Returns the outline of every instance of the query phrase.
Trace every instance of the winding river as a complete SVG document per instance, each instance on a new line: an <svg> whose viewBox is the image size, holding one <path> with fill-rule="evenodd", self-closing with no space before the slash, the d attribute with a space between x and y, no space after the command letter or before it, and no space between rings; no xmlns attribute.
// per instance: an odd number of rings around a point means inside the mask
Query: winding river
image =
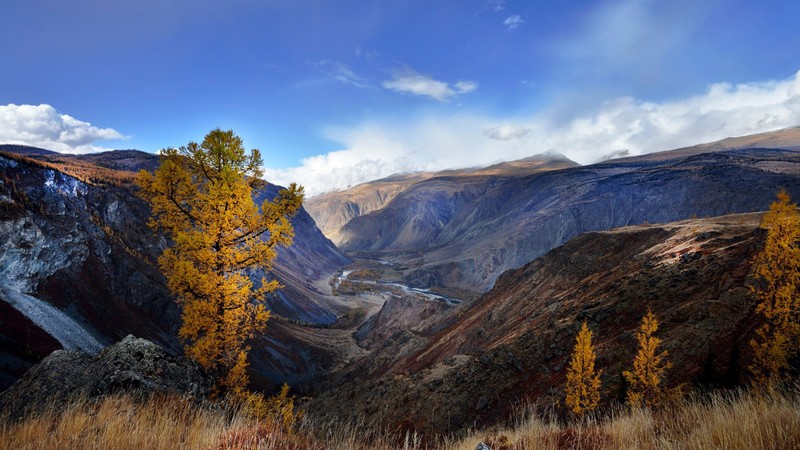
<svg viewBox="0 0 800 450"><path fill-rule="evenodd" d="M374 281L370 280L350 279L349 276L355 270L344 270L337 278L335 285L337 289L344 280L354 284L374 285L397 288L406 293L415 294L429 301L438 301L443 302L449 305L461 304L461 300L434 293L426 289L415 288L400 283L392 282ZM389 295L396 295L394 292L388 291L383 292Z"/></svg>

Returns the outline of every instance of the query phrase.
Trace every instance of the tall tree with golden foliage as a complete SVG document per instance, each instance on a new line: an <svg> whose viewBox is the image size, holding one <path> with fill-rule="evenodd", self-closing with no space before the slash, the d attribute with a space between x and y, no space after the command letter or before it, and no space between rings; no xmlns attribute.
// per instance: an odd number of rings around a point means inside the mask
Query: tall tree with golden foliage
<svg viewBox="0 0 800 450"><path fill-rule="evenodd" d="M567 382L565 390L567 407L576 414L582 415L595 409L599 406L601 382L600 377L602 371L595 373L595 362L596 356L592 341L592 333L588 328L587 324L584 320L580 331L576 338L576 342L567 372Z"/></svg>
<svg viewBox="0 0 800 450"><path fill-rule="evenodd" d="M261 157L258 150L245 151L242 140L231 131L216 129L208 133L200 144L191 141L187 146L162 150L162 165L152 174L142 170L136 179L143 197L151 203L153 215L149 226L167 233L174 244L159 257L159 265L182 310L182 323L178 336L185 341L185 353L216 376L218 393L244 394L248 383L246 371L249 347L246 341L264 329L270 313L259 300L279 287L277 281L262 280L257 290L246 272L250 268L269 270L278 248L292 244L294 233L290 219L302 205L303 189L294 184L281 191L273 201L265 201L260 207L253 201L253 190L263 186Z"/></svg>
<svg viewBox="0 0 800 450"><path fill-rule="evenodd" d="M658 328L658 320L649 308L643 319L640 327L636 334L638 345L638 351L633 364L633 371L624 371L623 375L629 384L627 392L627 403L631 406L637 407L641 406L652 407L660 404L667 400L668 392L664 389L662 384L666 370L672 365L664 359L669 355L667 351L657 351L662 341L654 335Z"/></svg>
<svg viewBox="0 0 800 450"><path fill-rule="evenodd" d="M796 205L785 190L780 190L777 194L777 200L771 204L770 209L762 218L761 227L768 230L763 250L755 257L753 267L756 278L756 284L750 287L759 302L755 311L763 317L764 323L756 332L756 337L749 343L754 352L754 360L749 368L757 385L765 386L779 381L789 366L789 359L798 352L798 340L800 336L800 249L797 244L800 237L800 215Z"/></svg>

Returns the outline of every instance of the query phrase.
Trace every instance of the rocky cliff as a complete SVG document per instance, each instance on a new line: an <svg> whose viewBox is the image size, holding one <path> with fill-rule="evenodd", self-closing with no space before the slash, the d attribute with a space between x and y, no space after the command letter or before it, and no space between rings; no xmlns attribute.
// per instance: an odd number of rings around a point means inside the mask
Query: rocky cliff
<svg viewBox="0 0 800 450"><path fill-rule="evenodd" d="M318 195L307 200L306 206L319 227L338 246L342 241L342 229L351 220L380 210L386 206L397 196L413 189L417 192L427 192L436 191L438 186L445 186L454 195L461 190L459 182L469 185L479 184L492 177L520 176L577 166L577 164L558 154L543 154L516 161L499 163L488 167L402 174L395 175L382 179L365 183L343 191L336 191Z"/></svg>
<svg viewBox="0 0 800 450"><path fill-rule="evenodd" d="M352 254L390 260L406 266L405 281L417 287L445 287L485 293L504 270L518 267L582 233L647 222L661 223L693 217L707 217L730 213L756 211L768 204L779 185L799 194L800 127L734 138L682 149L614 160L580 168L553 155L534 163L530 160L501 164L488 168L393 177L361 185L349 190L317 196L310 201L312 215L340 248Z"/></svg>
<svg viewBox="0 0 800 450"><path fill-rule="evenodd" d="M770 203L778 187L784 187L797 198L800 192L800 152L793 150L743 149L680 157L660 161L629 159L512 178L489 177L468 182L452 178L432 179L409 188L379 210L350 220L340 231L341 249L401 262L407 266L406 281L418 287L443 286L482 292L491 287L502 272L522 265L581 233L643 223L663 223L682 219L761 210Z"/></svg>
<svg viewBox="0 0 800 450"><path fill-rule="evenodd" d="M130 184L132 170L152 168L158 162L155 155L132 151L80 156L66 156L22 147L29 160L12 155L0 156L0 286L0 305L11 314L0 316L0 388L7 386L34 363L57 347L94 351L129 334L134 334L154 341L173 352L180 351L176 336L179 314L156 265L157 257L168 243L164 238L153 233L146 224L150 215L148 205L135 195ZM280 251L274 274L285 287L269 301L276 314L304 323L328 324L335 320L337 311L311 281L335 270L349 261L316 227L304 210L293 219L296 235L295 244L286 251ZM285 376L301 377L312 363L297 356L302 351L290 340L257 364L261 379L283 380ZM278 187L270 186L258 194L259 199L274 197ZM80 340L71 338L78 335L90 337Z"/></svg>

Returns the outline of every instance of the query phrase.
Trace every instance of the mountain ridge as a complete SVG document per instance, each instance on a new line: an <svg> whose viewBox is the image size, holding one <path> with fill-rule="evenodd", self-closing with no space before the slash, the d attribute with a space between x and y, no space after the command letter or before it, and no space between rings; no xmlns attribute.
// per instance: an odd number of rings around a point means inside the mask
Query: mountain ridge
<svg viewBox="0 0 800 450"><path fill-rule="evenodd" d="M422 180L403 189L379 207L348 219L336 232L334 242L345 252L393 261L406 266L405 281L415 287L426 288L439 286L485 293L503 271L520 266L581 233L647 222L668 222L696 216L709 216L758 210L769 202L778 186L783 186L796 195L800 194L797 175L800 159L800 127L655 154L611 160L595 164L510 177L439 177ZM347 218L337 208L348 201L346 192L340 192L327 215ZM311 205L312 213L319 217L318 205ZM367 197L372 193L368 190L356 196ZM749 186L743 190L737 183Z"/></svg>

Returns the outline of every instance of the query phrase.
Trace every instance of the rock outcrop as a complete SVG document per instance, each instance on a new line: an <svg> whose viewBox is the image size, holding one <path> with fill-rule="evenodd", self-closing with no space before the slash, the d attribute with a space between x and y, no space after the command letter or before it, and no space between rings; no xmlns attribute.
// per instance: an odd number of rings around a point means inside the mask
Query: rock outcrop
<svg viewBox="0 0 800 450"><path fill-rule="evenodd" d="M75 398L96 399L113 394L125 393L144 398L156 394L172 394L202 400L209 396L213 383L211 378L196 364L184 357L169 355L160 347L152 342L129 335L119 342L107 347L95 356L80 352L57 350L30 369L22 378L0 395L0 412L8 413L12 419L50 407L58 407Z"/></svg>

